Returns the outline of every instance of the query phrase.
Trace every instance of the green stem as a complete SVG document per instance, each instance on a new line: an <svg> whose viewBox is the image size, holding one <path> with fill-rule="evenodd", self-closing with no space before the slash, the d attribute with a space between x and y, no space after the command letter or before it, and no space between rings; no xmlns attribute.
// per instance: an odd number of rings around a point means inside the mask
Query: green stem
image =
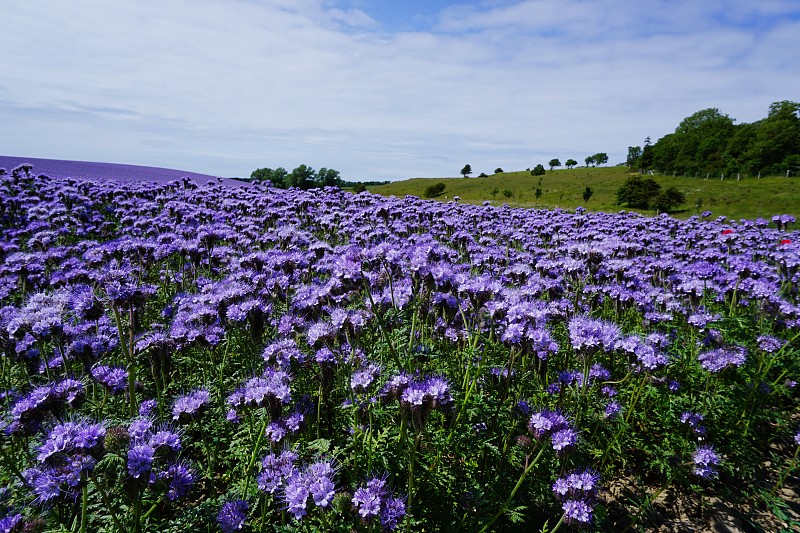
<svg viewBox="0 0 800 533"><path fill-rule="evenodd" d="M115 511L111 505L107 495L102 486L98 483L94 473L90 472L89 475L99 492L104 505L108 511L118 531L125 533L129 530L122 525Z"/></svg>
<svg viewBox="0 0 800 533"><path fill-rule="evenodd" d="M88 504L88 483L84 483L82 490L81 514L80 533L86 533L87 520L88 516L87 512Z"/></svg>
<svg viewBox="0 0 800 533"><path fill-rule="evenodd" d="M546 447L542 445L535 459L526 467L515 486L512 490L509 496L498 511L492 518L478 533L483 533L487 531L505 511L512 500L524 482L524 481L529 473L538 462L542 454Z"/></svg>
<svg viewBox="0 0 800 533"><path fill-rule="evenodd" d="M250 473L255 463L256 457L264 437L267 425L269 420L269 416L265 416L265 417L258 435L256 443L251 454L251 457L244 473L246 477L244 496L246 496L248 492L250 479L251 478Z"/></svg>

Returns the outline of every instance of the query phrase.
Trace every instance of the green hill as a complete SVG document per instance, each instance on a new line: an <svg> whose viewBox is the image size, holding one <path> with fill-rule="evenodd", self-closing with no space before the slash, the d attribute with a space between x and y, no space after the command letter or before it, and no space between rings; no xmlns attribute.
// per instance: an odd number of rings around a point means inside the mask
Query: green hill
<svg viewBox="0 0 800 533"><path fill-rule="evenodd" d="M630 175L627 167L581 167L576 169L547 171L544 176L532 176L530 171L506 172L482 178L416 178L368 188L376 194L400 196L409 195L424 197L426 188L440 182L445 183L445 190L436 200L452 200L455 195L463 202L478 204L488 200L492 205L508 204L515 207L561 208L571 210L581 205L589 211L615 212L626 208L616 205L616 191ZM664 188L675 187L686 195L687 202L673 216L684 219L709 209L715 216L723 215L733 219L767 217L784 213L800 216L800 177L765 177L760 179L728 177L701 178L655 175L655 179ZM588 185L594 194L585 202L583 192ZM541 188L541 197L536 198L536 188ZM511 191L511 197L504 196L504 191ZM647 214L655 214L651 211L635 210Z"/></svg>

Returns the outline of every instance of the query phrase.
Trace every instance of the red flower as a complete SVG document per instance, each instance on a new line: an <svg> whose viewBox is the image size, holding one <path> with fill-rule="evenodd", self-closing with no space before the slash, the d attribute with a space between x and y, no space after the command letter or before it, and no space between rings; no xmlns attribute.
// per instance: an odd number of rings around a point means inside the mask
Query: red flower
<svg viewBox="0 0 800 533"><path fill-rule="evenodd" d="M733 230L731 229L726 229L722 231L722 235L727 235L733 233Z"/></svg>
<svg viewBox="0 0 800 533"><path fill-rule="evenodd" d="M782 239L780 242L781 245L785 245L790 244L793 242L789 239Z"/></svg>

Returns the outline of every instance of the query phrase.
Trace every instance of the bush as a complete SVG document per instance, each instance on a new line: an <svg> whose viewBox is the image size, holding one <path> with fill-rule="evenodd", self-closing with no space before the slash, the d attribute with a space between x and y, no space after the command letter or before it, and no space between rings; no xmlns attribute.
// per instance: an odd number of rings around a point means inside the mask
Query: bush
<svg viewBox="0 0 800 533"><path fill-rule="evenodd" d="M661 186L651 178L643 178L640 176L632 176L619 188L616 194L617 198L617 204L621 205L624 204L629 207L645 209L649 208L653 199L661 193Z"/></svg>
<svg viewBox="0 0 800 533"><path fill-rule="evenodd" d="M651 208L660 212L670 212L685 202L686 198L684 194L674 187L670 187L665 191L661 193L651 200L650 206Z"/></svg>
<svg viewBox="0 0 800 533"><path fill-rule="evenodd" d="M425 189L424 196L427 198L434 198L441 195L445 190L446 186L442 181L437 183L429 186Z"/></svg>
<svg viewBox="0 0 800 533"><path fill-rule="evenodd" d="M544 166L541 164L537 164L531 172L531 175L535 176L540 175L544 175L546 171L545 170Z"/></svg>
<svg viewBox="0 0 800 533"><path fill-rule="evenodd" d="M513 192L509 189L504 189L502 192L503 196L507 198L509 198L513 197Z"/></svg>
<svg viewBox="0 0 800 533"><path fill-rule="evenodd" d="M366 186L362 183L356 183L353 187L352 189L354 193L358 193L363 192L367 190Z"/></svg>

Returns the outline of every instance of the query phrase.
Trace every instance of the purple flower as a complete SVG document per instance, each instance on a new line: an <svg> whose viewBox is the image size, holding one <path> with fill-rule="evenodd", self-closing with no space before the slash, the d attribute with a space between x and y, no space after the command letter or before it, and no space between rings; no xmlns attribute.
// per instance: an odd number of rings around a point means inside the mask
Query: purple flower
<svg viewBox="0 0 800 533"><path fill-rule="evenodd" d="M564 512L564 522L568 525L581 527L591 523L593 516L593 508L589 503L583 500L565 500L562 504L562 508Z"/></svg>
<svg viewBox="0 0 800 533"><path fill-rule="evenodd" d="M380 519L382 527L386 530L393 531L399 524L406 513L405 499L392 496L385 500L380 513Z"/></svg>
<svg viewBox="0 0 800 533"><path fill-rule="evenodd" d="M746 359L746 351L743 347L737 346L731 347L724 347L711 350L702 353L698 355L698 359L704 369L710 372L715 373L719 372L730 366L739 367L743 365Z"/></svg>
<svg viewBox="0 0 800 533"><path fill-rule="evenodd" d="M380 374L380 368L376 365L370 364L358 371L353 373L350 382L352 390L357 393L365 393L369 387Z"/></svg>
<svg viewBox="0 0 800 533"><path fill-rule="evenodd" d="M18 513L10 514L1 519L0 520L0 533L12 533L16 531L22 531L23 526L24 524L22 515Z"/></svg>
<svg viewBox="0 0 800 533"><path fill-rule="evenodd" d="M567 451L570 448L577 444L578 434L571 428L567 427L567 428L557 431L552 434L551 441L553 449L560 454Z"/></svg>
<svg viewBox="0 0 800 533"><path fill-rule="evenodd" d="M287 511L291 513L295 519L300 519L307 514L307 506L309 494L309 490L304 477L302 473L298 472L294 472L285 480L283 498Z"/></svg>
<svg viewBox="0 0 800 533"><path fill-rule="evenodd" d="M193 469L182 463L171 464L162 474L158 477L169 482L167 497L170 501L174 501L188 494L194 484L196 475Z"/></svg>
<svg viewBox="0 0 800 533"><path fill-rule="evenodd" d="M249 507L247 503L243 500L234 500L223 504L217 516L217 521L224 533L235 533L243 528L247 517L246 514Z"/></svg>
<svg viewBox="0 0 800 533"><path fill-rule="evenodd" d="M157 407L157 401L153 399L149 399L142 401L139 407L139 415L142 417L146 417L150 415L153 410Z"/></svg>
<svg viewBox="0 0 800 533"><path fill-rule="evenodd" d="M172 419L181 423L185 423L200 416L205 407L207 406L210 399L210 394L207 390L201 389L180 397L174 403L172 411Z"/></svg>
<svg viewBox="0 0 800 533"><path fill-rule="evenodd" d="M698 413L688 412L689 411L682 413L680 419L681 423L688 424L692 429L695 434L701 436L706 434L706 428L701 423L704 419L703 415Z"/></svg>
<svg viewBox="0 0 800 533"><path fill-rule="evenodd" d="M155 448L148 443L135 445L129 450L127 456L127 465L128 473L134 478L139 478L143 475L147 474L151 471L153 462L155 457Z"/></svg>
<svg viewBox="0 0 800 533"><path fill-rule="evenodd" d="M580 316L572 318L568 325L568 329L571 343L574 349L582 352L589 353L599 349L608 352L614 349L617 341L620 337L621 333L619 328L615 323L590 318L588 317Z"/></svg>
<svg viewBox="0 0 800 533"><path fill-rule="evenodd" d="M297 455L290 451L284 451L278 456L271 454L267 455L262 462L262 471L258 477L258 485L259 489L271 494L275 492L278 488L282 486L285 479L292 475L295 470L294 464L297 459Z"/></svg>
<svg viewBox="0 0 800 533"><path fill-rule="evenodd" d="M86 454L96 453L102 446L106 430L101 424L93 424L68 422L55 426L44 443L39 449L36 459L44 463L62 459L62 457L77 453Z"/></svg>
<svg viewBox="0 0 800 533"><path fill-rule="evenodd" d="M92 369L91 374L93 378L107 389L110 394L116 394L124 392L127 388L128 376L128 372L122 368L99 365Z"/></svg>
<svg viewBox="0 0 800 533"><path fill-rule="evenodd" d="M606 405L603 418L608 419L612 419L617 417L621 410L621 405L616 401L611 401Z"/></svg>
<svg viewBox="0 0 800 533"><path fill-rule="evenodd" d="M592 469L576 470L561 478L557 479L552 488L555 495L558 500L569 499L582 499L587 500L592 499L597 496L599 488L600 475Z"/></svg>
<svg viewBox="0 0 800 533"><path fill-rule="evenodd" d="M558 412L545 410L534 413L530 418L528 424L528 431L538 440L548 436L557 431L567 428L569 424L566 418Z"/></svg>
<svg viewBox="0 0 800 533"><path fill-rule="evenodd" d="M758 347L765 353L774 353L780 350L786 343L786 341L778 338L766 335L762 335L757 338Z"/></svg>
<svg viewBox="0 0 800 533"><path fill-rule="evenodd" d="M711 446L702 446L697 448L693 455L693 459L694 465L693 470L694 474L700 477L705 478L713 477L716 473L716 468L720 461L720 459Z"/></svg>
<svg viewBox="0 0 800 533"><path fill-rule="evenodd" d="M797 445L800 446L800 427L797 432L794 436L794 440Z"/></svg>
<svg viewBox="0 0 800 533"><path fill-rule="evenodd" d="M385 480L378 478L373 478L364 486L357 489L354 493L352 502L360 517L365 520L378 516L383 498L385 494Z"/></svg>

